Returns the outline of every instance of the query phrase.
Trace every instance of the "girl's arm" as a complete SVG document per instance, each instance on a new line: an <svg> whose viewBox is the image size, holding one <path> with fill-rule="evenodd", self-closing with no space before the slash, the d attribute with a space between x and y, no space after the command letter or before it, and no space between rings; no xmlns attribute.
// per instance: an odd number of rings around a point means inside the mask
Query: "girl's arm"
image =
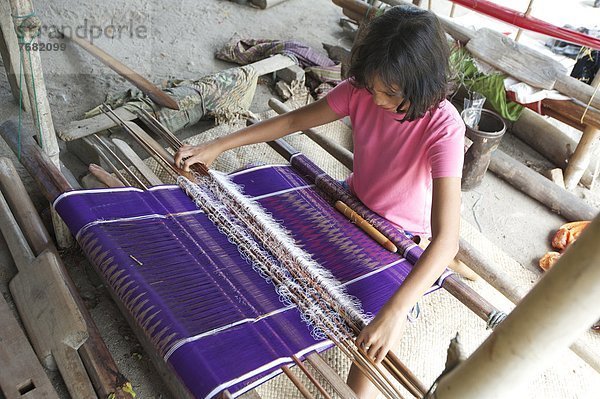
<svg viewBox="0 0 600 399"><path fill-rule="evenodd" d="M235 148L246 145L275 140L293 132L304 130L334 121L340 118L328 105L327 100L323 98L313 103L288 113L277 116L245 128L233 133L196 146L182 146L175 156L175 164L187 172L192 164L200 162L209 166L220 153Z"/></svg>
<svg viewBox="0 0 600 399"><path fill-rule="evenodd" d="M367 350L367 354L378 363L383 359L392 346L398 342L407 316L410 310L439 277L447 266L454 258L458 250L460 217L461 179L457 177L444 177L433 179L433 194L431 218L432 236L431 242L407 277L403 284L382 308L370 324L362 330L356 341L357 345Z"/></svg>

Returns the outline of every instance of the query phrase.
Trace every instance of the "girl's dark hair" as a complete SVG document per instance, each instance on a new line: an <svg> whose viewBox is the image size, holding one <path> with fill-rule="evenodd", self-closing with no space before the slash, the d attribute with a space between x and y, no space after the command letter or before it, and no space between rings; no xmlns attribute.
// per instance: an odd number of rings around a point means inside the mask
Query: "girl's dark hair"
<svg viewBox="0 0 600 399"><path fill-rule="evenodd" d="M349 77L353 78L353 85L359 88L370 88L376 75L386 87L400 89L405 99L411 102L403 120L411 121L422 117L426 112L439 104L446 97L448 84L447 79L449 50L444 32L436 16L432 12L409 6L399 6L391 8L382 15L375 18L367 27L367 32L359 43L352 50Z"/></svg>

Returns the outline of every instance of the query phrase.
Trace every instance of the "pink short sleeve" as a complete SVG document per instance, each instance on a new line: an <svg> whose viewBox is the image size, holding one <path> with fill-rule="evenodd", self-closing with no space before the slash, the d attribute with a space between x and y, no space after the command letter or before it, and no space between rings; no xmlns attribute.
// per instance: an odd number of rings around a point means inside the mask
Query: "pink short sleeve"
<svg viewBox="0 0 600 399"><path fill-rule="evenodd" d="M449 177L462 177L462 171L464 159L464 139L465 127L462 121L457 121L440 129L438 137L428 150L428 158L431 166L432 178Z"/></svg>
<svg viewBox="0 0 600 399"><path fill-rule="evenodd" d="M344 80L329 92L326 97L328 104L333 111L341 117L346 116L350 114L350 101L354 87L352 85L348 80Z"/></svg>

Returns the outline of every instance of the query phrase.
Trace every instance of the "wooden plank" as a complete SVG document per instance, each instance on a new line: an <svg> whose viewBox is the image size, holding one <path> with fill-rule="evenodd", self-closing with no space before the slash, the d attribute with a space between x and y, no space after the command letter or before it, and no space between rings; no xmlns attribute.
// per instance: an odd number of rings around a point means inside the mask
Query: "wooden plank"
<svg viewBox="0 0 600 399"><path fill-rule="evenodd" d="M34 344L37 353L50 353L53 348L65 345L75 349L79 348L88 337L87 329L82 315L73 299L65 282L66 277L60 267L56 254L46 250L32 262L26 265L18 265L19 273L9 282L10 289L24 324ZM5 238L7 234L4 226L2 230ZM14 253L13 247L10 251Z"/></svg>
<svg viewBox="0 0 600 399"><path fill-rule="evenodd" d="M535 87L546 89L553 89L558 75L567 75L567 69L551 58L525 46L518 44L512 39L490 29L483 28L478 30L474 38L469 41L466 47L472 54L502 71L523 81Z"/></svg>
<svg viewBox="0 0 600 399"><path fill-rule="evenodd" d="M473 55L495 67L503 72L535 87L545 89L555 89L562 93L586 104L590 102L593 107L600 109L600 97L594 95L594 88L569 76L565 67L555 60L519 43L497 32L486 28L478 29L474 38L467 43L466 47Z"/></svg>
<svg viewBox="0 0 600 399"><path fill-rule="evenodd" d="M358 399L357 395L353 392L343 379L335 371L318 353L311 353L305 356L307 362L319 372L325 380L329 382L336 393L340 395L344 399Z"/></svg>
<svg viewBox="0 0 600 399"><path fill-rule="evenodd" d="M57 394L39 362L24 333L19 326L17 321L3 296L0 293L0 395L7 399L37 398L58 399Z"/></svg>
<svg viewBox="0 0 600 399"><path fill-rule="evenodd" d="M276 55L250 64L260 76L274 72L278 70L286 68L296 64L290 57L280 54Z"/></svg>
<svg viewBox="0 0 600 399"><path fill-rule="evenodd" d="M134 167L138 170L147 181L150 185L154 186L164 184L156 175L143 161L127 143L122 140L114 138L112 141L114 144L128 161L130 161Z"/></svg>
<svg viewBox="0 0 600 399"><path fill-rule="evenodd" d="M67 345L60 345L52 350L52 354L59 368L63 380L67 388L71 398L94 399L98 399L81 358L77 350Z"/></svg>
<svg viewBox="0 0 600 399"><path fill-rule="evenodd" d="M59 131L58 136L65 141L69 141L77 139L115 127L117 125L109 117L104 114L100 114L93 117L77 121L70 122L68 126L63 131ZM114 112L122 119L126 121L131 121L137 119L137 116L124 108L120 107L115 109Z"/></svg>

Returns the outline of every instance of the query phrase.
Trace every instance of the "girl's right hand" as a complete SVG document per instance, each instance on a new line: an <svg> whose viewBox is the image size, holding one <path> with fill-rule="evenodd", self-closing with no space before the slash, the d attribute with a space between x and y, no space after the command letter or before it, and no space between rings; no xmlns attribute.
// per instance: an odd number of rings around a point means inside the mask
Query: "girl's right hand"
<svg viewBox="0 0 600 399"><path fill-rule="evenodd" d="M222 151L215 140L209 142L200 144L195 146L185 145L180 147L174 158L175 166L187 172L190 172L190 166L197 163L201 163L208 167L212 164L215 159L219 156Z"/></svg>

